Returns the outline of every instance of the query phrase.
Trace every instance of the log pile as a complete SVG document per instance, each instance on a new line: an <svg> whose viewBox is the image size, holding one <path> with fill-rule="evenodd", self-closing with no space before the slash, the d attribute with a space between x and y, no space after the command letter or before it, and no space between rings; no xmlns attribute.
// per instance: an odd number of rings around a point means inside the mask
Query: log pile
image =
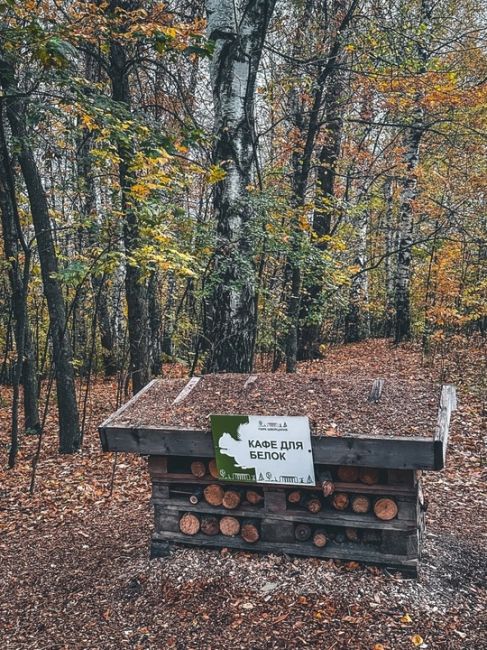
<svg viewBox="0 0 487 650"><path fill-rule="evenodd" d="M230 484L220 480L214 460L197 458L186 464L173 462L174 471L171 475L171 464L158 463L158 474L154 473L154 499L156 510L160 509L160 516L156 517L156 544L161 545L164 539L204 545L263 549L281 551L326 557L356 558L379 562L382 553L389 557L396 557L399 565L414 564L415 543L412 534L416 525L414 508L418 482L414 472L395 474L368 467L342 466L316 468L316 484L312 486L286 487L277 486ZM159 471L166 466L166 474ZM175 521L172 512L178 516Z"/></svg>

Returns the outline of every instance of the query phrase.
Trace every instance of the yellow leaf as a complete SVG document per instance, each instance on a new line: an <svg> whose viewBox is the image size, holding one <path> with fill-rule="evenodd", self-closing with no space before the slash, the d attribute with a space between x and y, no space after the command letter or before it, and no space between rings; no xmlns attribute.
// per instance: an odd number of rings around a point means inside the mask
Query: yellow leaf
<svg viewBox="0 0 487 650"><path fill-rule="evenodd" d="M210 167L208 175L208 181L211 185L219 182L225 178L228 173L218 165L214 165Z"/></svg>
<svg viewBox="0 0 487 650"><path fill-rule="evenodd" d="M423 639L420 635L416 634L411 637L410 638L411 642L417 647L422 645L423 643Z"/></svg>
<svg viewBox="0 0 487 650"><path fill-rule="evenodd" d="M407 613L405 613L400 619L402 623L407 624L412 623L412 619L410 615Z"/></svg>

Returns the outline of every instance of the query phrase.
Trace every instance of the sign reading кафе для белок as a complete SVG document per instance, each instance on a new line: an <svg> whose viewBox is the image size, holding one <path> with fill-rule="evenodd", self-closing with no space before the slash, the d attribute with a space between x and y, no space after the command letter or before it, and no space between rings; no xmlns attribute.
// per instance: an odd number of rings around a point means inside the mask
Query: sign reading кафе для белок
<svg viewBox="0 0 487 650"><path fill-rule="evenodd" d="M309 422L307 417L220 415L210 415L211 425L217 466L221 480L294 485L298 484L313 485L315 481Z"/></svg>

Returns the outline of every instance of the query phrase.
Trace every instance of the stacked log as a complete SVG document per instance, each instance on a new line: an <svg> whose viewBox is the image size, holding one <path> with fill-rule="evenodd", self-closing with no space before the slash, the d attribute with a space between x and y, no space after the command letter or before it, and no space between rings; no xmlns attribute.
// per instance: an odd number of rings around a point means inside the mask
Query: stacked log
<svg viewBox="0 0 487 650"><path fill-rule="evenodd" d="M190 470L193 476L197 478L202 478L206 475L207 471L207 470L206 466L204 462L199 460L198 460L191 462Z"/></svg>
<svg viewBox="0 0 487 650"><path fill-rule="evenodd" d="M200 530L200 519L196 514L187 512L181 516L179 523L179 528L181 532L185 535L193 536L197 534Z"/></svg>
<svg viewBox="0 0 487 650"><path fill-rule="evenodd" d="M230 489L225 491L223 496L222 503L223 507L227 509L237 509L241 502L241 492L236 489Z"/></svg>
<svg viewBox="0 0 487 650"><path fill-rule="evenodd" d="M202 516L201 523L201 532L208 536L214 536L219 534L220 530L218 518L210 515Z"/></svg>
<svg viewBox="0 0 487 650"><path fill-rule="evenodd" d="M223 502L224 494L225 494L224 490L220 485L216 484L210 484L205 487L204 491L204 495L205 501L209 504L213 506L221 506Z"/></svg>
<svg viewBox="0 0 487 650"><path fill-rule="evenodd" d="M357 495L351 498L351 505L352 511L358 514L364 514L370 511L371 507L371 501L369 497L364 495Z"/></svg>
<svg viewBox="0 0 487 650"><path fill-rule="evenodd" d="M342 511L347 509L349 505L349 497L347 493L341 492L335 492L332 497L331 502L332 507L337 510Z"/></svg>
<svg viewBox="0 0 487 650"><path fill-rule="evenodd" d="M238 535L240 531L240 524L239 520L235 517L231 516L223 516L219 522L219 527L221 534L225 536L234 537Z"/></svg>
<svg viewBox="0 0 487 650"><path fill-rule="evenodd" d="M329 537L326 532L326 531L319 529L314 532L313 536L313 540L312 540L314 545L319 548L323 548L328 542Z"/></svg>
<svg viewBox="0 0 487 650"><path fill-rule="evenodd" d="M393 519L397 516L398 512L398 507L394 499L390 498L383 497L378 499L375 503L373 508L375 516L379 519L383 521L388 521Z"/></svg>
<svg viewBox="0 0 487 650"><path fill-rule="evenodd" d="M248 503L252 505L259 505L264 499L264 498L263 494L255 490L247 490L245 494L245 498Z"/></svg>
<svg viewBox="0 0 487 650"><path fill-rule="evenodd" d="M260 538L258 522L254 520L243 520L241 528L240 535L245 542L252 544L257 542Z"/></svg>

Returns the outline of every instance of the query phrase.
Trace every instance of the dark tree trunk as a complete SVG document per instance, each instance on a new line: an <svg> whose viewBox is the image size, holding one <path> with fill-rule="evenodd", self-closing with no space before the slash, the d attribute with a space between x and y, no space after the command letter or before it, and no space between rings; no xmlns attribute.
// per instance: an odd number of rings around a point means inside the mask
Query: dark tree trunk
<svg viewBox="0 0 487 650"><path fill-rule="evenodd" d="M150 356L151 370L153 375L160 375L162 372L162 363L163 359L162 352L162 338L163 320L161 304L158 288L159 288L157 271L153 271L149 279L148 290L148 309L150 333Z"/></svg>
<svg viewBox="0 0 487 650"><path fill-rule="evenodd" d="M216 43L210 69L215 115L215 138L214 163L222 165L226 172L225 178L214 186L214 207L217 224L216 231L216 250L207 311L206 336L211 345L205 367L206 372L232 371L237 372L249 372L252 367L257 324L255 302L256 287L252 245L253 216L247 188L251 181L252 166L255 162L254 139L254 101L256 78L268 25L274 8L275 0L246 0L238 10L232 0L207 0L208 37Z"/></svg>
<svg viewBox="0 0 487 650"><path fill-rule="evenodd" d="M335 209L334 204L335 191L336 169L340 153L343 124L342 114L343 110L343 97L345 86L345 78L340 66L343 62L337 59L336 64L331 70L324 99L325 142L321 148L319 156L319 164L316 177L315 208L313 218L313 231L317 239L316 247L321 251L325 251L328 245L327 238L332 232L332 217ZM302 324L299 334L298 359L303 360L320 358L321 333L320 298L324 284L316 276L302 297L300 320Z"/></svg>
<svg viewBox="0 0 487 650"><path fill-rule="evenodd" d="M133 255L139 246L140 240L138 218L131 203L130 188L134 180L130 167L130 163L133 157L133 147L130 142L120 139L118 143L119 167L119 180L121 191L121 206L124 217L123 234L127 261L125 267L125 287L128 317L128 324L130 359L130 374L132 381L132 390L135 394L150 381L147 287L140 269L133 260ZM114 40L110 47L110 76L112 84L112 99L121 105L121 109L129 116L131 108L131 101L129 85L129 76L130 62L124 45ZM133 2L115 2L110 7L113 12L118 9L129 10L134 9L140 4Z"/></svg>
<svg viewBox="0 0 487 650"><path fill-rule="evenodd" d="M10 468L14 467L19 445L18 427L19 391L21 379L24 384L24 404L25 428L39 433L40 427L37 404L37 384L36 367L27 315L27 295L31 253L23 237L20 227L14 190L13 177L3 129L3 116L0 110L0 214L2 226L4 255L8 263L8 274L11 293L11 300L14 323L14 332L17 356L13 374L13 393L11 423L11 443L8 462ZM24 256L23 266L20 260L21 252Z"/></svg>
<svg viewBox="0 0 487 650"><path fill-rule="evenodd" d="M0 82L7 96L7 115L12 133L18 144L18 157L29 200L37 244L44 290L50 316L50 331L54 360L59 418L59 448L61 453L71 453L78 450L81 442L76 398L74 370L72 363L72 348L67 326L64 299L61 287L57 278L58 264L52 233L47 199L33 152L29 146L25 126L25 108L22 101L16 98L18 92L13 69L2 55L0 62Z"/></svg>

